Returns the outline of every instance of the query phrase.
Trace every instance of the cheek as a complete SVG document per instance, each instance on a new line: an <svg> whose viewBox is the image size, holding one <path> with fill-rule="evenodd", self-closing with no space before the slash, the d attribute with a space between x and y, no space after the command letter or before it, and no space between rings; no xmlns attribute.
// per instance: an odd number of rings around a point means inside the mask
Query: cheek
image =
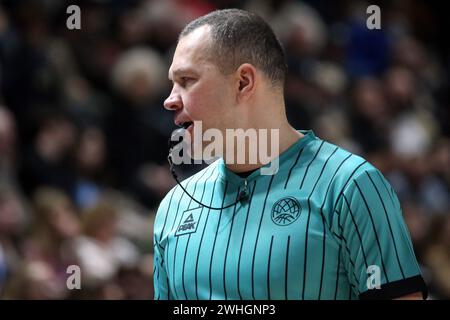
<svg viewBox="0 0 450 320"><path fill-rule="evenodd" d="M230 94L231 94L223 84L211 81L200 86L198 86L185 96L184 105L186 113L194 120L201 120L204 124L204 128L223 128L228 121L226 120L230 118L232 109L230 105Z"/></svg>
<svg viewBox="0 0 450 320"><path fill-rule="evenodd" d="M186 96L185 105L185 109L188 114L192 119L197 120L201 120L206 122L210 120L212 115L218 112L220 103L214 95L206 88L198 88Z"/></svg>

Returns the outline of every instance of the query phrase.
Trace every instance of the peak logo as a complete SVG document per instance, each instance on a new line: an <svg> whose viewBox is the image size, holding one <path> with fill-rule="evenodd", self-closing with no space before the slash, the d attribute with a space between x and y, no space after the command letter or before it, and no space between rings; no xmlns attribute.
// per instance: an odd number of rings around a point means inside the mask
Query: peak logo
<svg viewBox="0 0 450 320"><path fill-rule="evenodd" d="M185 210L176 231L175 236L180 236L186 234L193 233L197 231L198 224L202 210L202 208L194 208L196 209Z"/></svg>

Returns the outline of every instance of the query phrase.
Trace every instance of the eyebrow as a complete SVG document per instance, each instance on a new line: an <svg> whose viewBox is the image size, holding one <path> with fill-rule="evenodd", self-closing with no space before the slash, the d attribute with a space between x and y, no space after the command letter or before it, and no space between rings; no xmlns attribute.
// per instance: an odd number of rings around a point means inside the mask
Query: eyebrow
<svg viewBox="0 0 450 320"><path fill-rule="evenodd" d="M175 70L171 73L175 76L182 74L191 73L195 73L195 70L191 68L180 68ZM170 71L168 75L169 80L173 80L171 78Z"/></svg>

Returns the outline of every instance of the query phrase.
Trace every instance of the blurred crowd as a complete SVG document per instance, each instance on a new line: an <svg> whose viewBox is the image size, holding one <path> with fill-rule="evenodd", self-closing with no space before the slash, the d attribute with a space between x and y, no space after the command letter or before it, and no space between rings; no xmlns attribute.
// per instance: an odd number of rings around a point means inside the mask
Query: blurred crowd
<svg viewBox="0 0 450 320"><path fill-rule="evenodd" d="M450 299L450 159L449 96L450 54L444 29L445 9L420 0L374 1L381 7L381 30L369 30L366 25L368 3L347 1L167 0L89 0L83 1L3 0L0 8L0 299L151 299L153 295L152 226L159 201L174 184L166 163L167 139L174 128L171 114L163 109L162 102L171 90L167 72L180 30L192 19L218 8L237 7L257 12L271 24L286 49L289 71L285 92L288 117L296 128L313 129L317 135L365 157L382 171L398 193L417 256L430 291L430 299ZM68 4L78 4L81 10L81 30L69 30L66 26ZM81 267L81 290L69 290L66 285L70 264ZM185 176L200 168L192 166L180 168Z"/></svg>

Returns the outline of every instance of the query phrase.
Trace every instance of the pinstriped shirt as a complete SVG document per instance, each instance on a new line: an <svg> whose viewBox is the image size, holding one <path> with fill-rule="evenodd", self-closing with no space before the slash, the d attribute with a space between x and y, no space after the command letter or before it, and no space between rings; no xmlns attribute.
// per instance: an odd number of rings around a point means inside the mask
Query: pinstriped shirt
<svg viewBox="0 0 450 320"><path fill-rule="evenodd" d="M211 207L223 207L235 201L240 191L247 185L248 197L228 208L220 210L209 209L194 202L176 185L160 203L154 226L154 277L155 299L217 299L221 300L314 299L392 298L419 291L426 295L426 290L407 229L403 219L400 204L393 189L379 171L364 159L315 136L312 131L302 131L305 135L279 156L279 171L273 175L261 175L258 169L244 179L229 170L221 159L181 183L194 198Z"/></svg>

